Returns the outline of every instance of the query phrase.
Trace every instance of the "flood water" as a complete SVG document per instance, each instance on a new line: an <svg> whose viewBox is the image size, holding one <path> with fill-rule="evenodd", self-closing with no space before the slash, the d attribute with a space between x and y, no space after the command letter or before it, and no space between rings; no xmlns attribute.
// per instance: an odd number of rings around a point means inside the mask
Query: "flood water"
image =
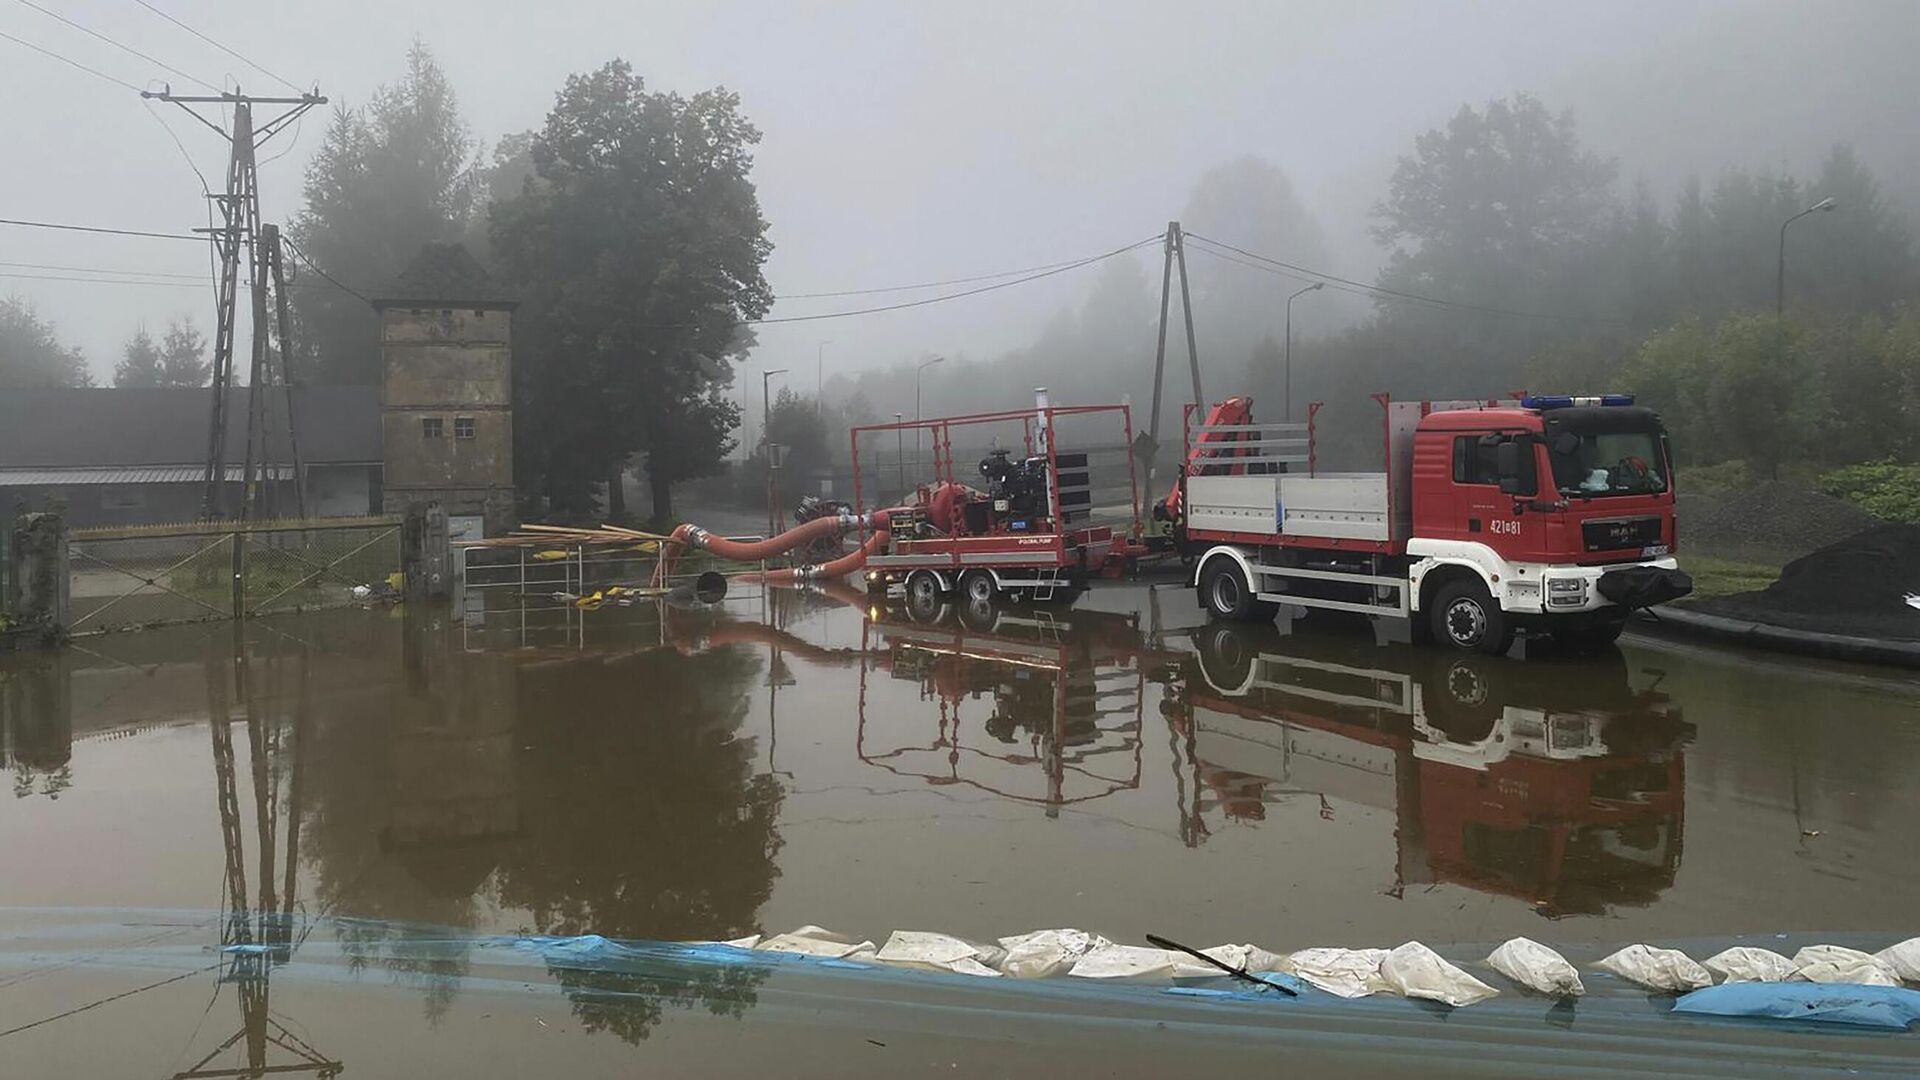
<svg viewBox="0 0 1920 1080"><path fill-rule="evenodd" d="M1376 643L1363 626L1301 622L1279 629L1208 626L1186 589L1115 584L1066 609L868 610L858 594L773 592L699 612L644 607L490 613L479 621L377 608L99 637L0 666L0 1032L0 1076L176 1076L195 1067L350 1076L1104 1074L1320 1061L1323 1075L1398 1075L1420 1059L1277 1036L1262 1021L1119 997L955 984L954 977L571 966L528 954L518 937L589 934L639 941L718 940L815 924L880 942L896 927L983 939L1066 925L1137 943L1149 932L1196 944L1393 946L1416 938L1463 962L1518 934L1587 961L1623 944L1837 940L1877 947L1920 931L1913 824L1920 816L1920 680L1631 636L1603 656L1481 660ZM1609 1075L1557 1050L1551 1064L1476 1052L1418 1066L1422 1074ZM1817 1037L1788 1073L1834 1063L1816 1051L1855 1048L1896 1076L1914 1066L1910 1043ZM1511 1048L1553 1033L1536 1001L1515 1028L1475 1036ZM1639 1075L1696 1074L1683 1040L1632 1066Z"/></svg>

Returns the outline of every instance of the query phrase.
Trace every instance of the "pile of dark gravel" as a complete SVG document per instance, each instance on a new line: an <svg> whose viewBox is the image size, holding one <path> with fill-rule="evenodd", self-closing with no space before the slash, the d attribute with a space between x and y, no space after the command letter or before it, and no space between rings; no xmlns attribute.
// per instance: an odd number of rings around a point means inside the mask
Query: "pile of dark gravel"
<svg viewBox="0 0 1920 1080"><path fill-rule="evenodd" d="M1920 525L1888 524L1871 527L1786 564L1778 581L1765 589L1702 601L1691 606L1700 611L1811 631L1900 640L1920 640L1920 610L1906 604L1905 595L1920 594Z"/></svg>
<svg viewBox="0 0 1920 1080"><path fill-rule="evenodd" d="M1769 562L1790 559L1840 541L1877 525L1879 520L1844 500L1784 483L1766 483L1729 495L1688 494L1685 489L1683 475L1675 507L1681 552Z"/></svg>

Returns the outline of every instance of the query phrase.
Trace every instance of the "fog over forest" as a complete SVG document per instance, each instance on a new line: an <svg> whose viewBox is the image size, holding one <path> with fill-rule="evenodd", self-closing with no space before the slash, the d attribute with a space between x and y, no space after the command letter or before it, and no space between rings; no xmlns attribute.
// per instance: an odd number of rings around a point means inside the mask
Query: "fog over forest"
<svg viewBox="0 0 1920 1080"><path fill-rule="evenodd" d="M1140 3L842 5L337 2L319 5L155 4L233 50L226 53L138 5L100 0L61 14L194 76L259 93L316 85L332 102L263 151L262 208L352 292L376 292L424 240L458 240L531 299L521 349L560 357L579 318L551 237L591 212L561 199L603 147L564 147L559 120L667 108L739 153L697 163L725 225L707 250L730 282L725 318L638 322L632 348L702 357L685 391L711 451L750 452L759 435L759 371L809 399L822 379L828 424L911 412L921 361L927 414L1019 405L1044 381L1065 401L1147 397L1161 272L1159 243L1021 284L1016 275L897 290L1079 260L1157 236L1175 218L1188 230L1196 330L1209 396L1248 391L1278 412L1285 295L1319 280L1294 306L1294 398L1355 399L1367 392L1484 396L1524 383L1593 391L1623 381L1657 396L1690 457L1765 459L1767 438L1734 422L1687 427L1748 366L1742 317L1772 315L1776 234L1784 218L1827 196L1839 209L1793 227L1789 305L1796 359L1749 388L1772 411L1804 411L1796 438L1838 458L1911 457L1913 445L1835 428L1822 400L1910 383L1907 303L1920 294L1912 222L1920 219L1918 7L1897 3L1212 4L1193 11ZM179 77L22 4L0 8L0 30L92 69L0 40L0 94L46 107L8 110L5 134L17 167L0 172L0 217L174 233L206 224L201 184L223 178L225 143L183 114L100 76L152 87ZM212 330L206 252L191 243L0 227L0 293L61 351L52 368L108 385L140 330L156 342L183 317ZM533 395L520 429L593 422L634 434L596 442L530 439L524 472L564 505L610 460L655 454L687 409L649 420L633 396L678 376L656 371L617 387L554 360L519 360ZM371 381L371 316L356 299L307 274L298 317L315 378ZM1185 396L1184 347L1169 347L1169 418ZM978 295L869 314L813 319L999 285ZM670 346L645 339L648 327L693 326ZM1887 425L1904 423L1911 388L1893 391ZM1839 354L1882 357L1871 371L1834 366Z"/></svg>

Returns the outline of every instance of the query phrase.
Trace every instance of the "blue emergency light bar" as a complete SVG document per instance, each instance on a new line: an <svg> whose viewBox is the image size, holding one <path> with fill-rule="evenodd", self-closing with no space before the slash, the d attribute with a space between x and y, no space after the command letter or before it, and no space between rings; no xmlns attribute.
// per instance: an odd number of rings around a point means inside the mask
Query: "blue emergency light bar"
<svg viewBox="0 0 1920 1080"><path fill-rule="evenodd" d="M1522 396L1520 403L1522 408L1537 410L1547 410L1580 406L1631 406L1636 402L1632 394L1608 394L1597 396L1578 397L1567 395L1530 395Z"/></svg>

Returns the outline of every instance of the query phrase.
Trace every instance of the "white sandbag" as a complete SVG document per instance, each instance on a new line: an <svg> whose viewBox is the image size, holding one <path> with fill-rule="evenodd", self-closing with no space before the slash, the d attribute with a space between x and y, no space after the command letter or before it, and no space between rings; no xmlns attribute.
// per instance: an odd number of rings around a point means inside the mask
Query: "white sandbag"
<svg viewBox="0 0 1920 1080"><path fill-rule="evenodd" d="M1681 993L1713 985L1712 976L1706 969L1678 950L1653 948L1644 944L1634 944L1616 952L1598 962L1599 968L1647 988L1674 993Z"/></svg>
<svg viewBox="0 0 1920 1080"><path fill-rule="evenodd" d="M1006 952L999 968L1004 975L1017 978L1040 978L1066 974L1078 959L1094 950L1114 944L1103 937L1083 930L1065 928L1037 931L998 939L998 943Z"/></svg>
<svg viewBox="0 0 1920 1080"><path fill-rule="evenodd" d="M1204 954L1217 960L1231 968L1239 969L1251 974L1263 974L1279 970L1284 958L1259 947L1248 944L1223 944L1199 950ZM1175 965L1172 973L1175 978L1196 978L1225 975L1220 969L1183 953L1174 953Z"/></svg>
<svg viewBox="0 0 1920 1080"><path fill-rule="evenodd" d="M1789 959L1773 951L1755 947L1737 946L1726 949L1701 963L1707 970L1722 977L1726 983L1748 982L1777 982L1787 980L1793 973L1796 967Z"/></svg>
<svg viewBox="0 0 1920 1080"><path fill-rule="evenodd" d="M832 959L871 959L877 950L870 940L856 940L849 936L837 934L814 925L807 925L787 933L768 938L755 947L757 951L783 952Z"/></svg>
<svg viewBox="0 0 1920 1080"><path fill-rule="evenodd" d="M1324 991L1348 998L1362 997L1392 989L1381 974L1381 966L1389 952L1383 949L1354 949L1322 947L1303 950L1290 954L1276 970L1293 974Z"/></svg>
<svg viewBox="0 0 1920 1080"><path fill-rule="evenodd" d="M1072 976L1086 978L1168 977L1172 975L1178 954L1155 948L1127 945L1109 944L1089 952L1077 960L1068 973Z"/></svg>
<svg viewBox="0 0 1920 1080"><path fill-rule="evenodd" d="M1909 983L1920 983L1920 937L1914 937L1872 954L1897 978Z"/></svg>
<svg viewBox="0 0 1920 1080"><path fill-rule="evenodd" d="M761 934L752 934L741 938L733 939L718 943L736 948L747 950L753 949L761 942Z"/></svg>
<svg viewBox="0 0 1920 1080"><path fill-rule="evenodd" d="M994 959L994 955L962 939L939 933L895 930L873 958L881 963L979 976L1000 977L1000 972L987 965L984 961Z"/></svg>
<svg viewBox="0 0 1920 1080"><path fill-rule="evenodd" d="M1556 997L1577 997L1584 994L1584 987L1574 966L1555 950L1525 937L1515 937L1499 947L1487 958L1487 962L1502 975L1535 992Z"/></svg>
<svg viewBox="0 0 1920 1080"><path fill-rule="evenodd" d="M1443 958L1421 942L1407 942L1389 952L1380 967L1381 977L1396 991L1407 997L1439 1001L1454 1007L1467 1006L1497 995L1497 991Z"/></svg>
<svg viewBox="0 0 1920 1080"><path fill-rule="evenodd" d="M1873 956L1862 951L1834 945L1814 945L1801 948L1793 958L1795 970L1791 978L1803 981L1863 985L1897 986L1899 981L1888 967Z"/></svg>

